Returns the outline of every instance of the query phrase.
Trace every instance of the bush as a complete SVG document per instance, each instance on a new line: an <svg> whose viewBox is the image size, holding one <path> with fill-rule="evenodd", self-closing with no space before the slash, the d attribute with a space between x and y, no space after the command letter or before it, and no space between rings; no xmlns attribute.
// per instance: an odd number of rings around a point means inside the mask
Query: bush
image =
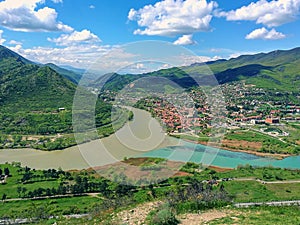
<svg viewBox="0 0 300 225"><path fill-rule="evenodd" d="M179 221L175 216L171 209L168 205L164 205L163 207L150 213L150 220L149 225L175 225L179 224Z"/></svg>

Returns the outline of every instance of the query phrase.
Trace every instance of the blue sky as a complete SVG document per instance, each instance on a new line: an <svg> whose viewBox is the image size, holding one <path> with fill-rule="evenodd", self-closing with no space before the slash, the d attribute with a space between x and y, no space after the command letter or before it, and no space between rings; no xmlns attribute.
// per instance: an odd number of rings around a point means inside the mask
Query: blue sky
<svg viewBox="0 0 300 225"><path fill-rule="evenodd" d="M108 52L117 46L137 41L152 40L166 41L187 48L195 53L198 57L191 59L190 63L197 61L205 61L214 59L235 57L241 54L247 54L271 51L277 49L289 49L300 46L300 0L217 0L213 1L201 0L165 0L161 1L147 0L1 0L0 5L0 43L34 61L44 63L51 62L61 65L70 65L74 67L85 68L91 65L96 58Z"/></svg>

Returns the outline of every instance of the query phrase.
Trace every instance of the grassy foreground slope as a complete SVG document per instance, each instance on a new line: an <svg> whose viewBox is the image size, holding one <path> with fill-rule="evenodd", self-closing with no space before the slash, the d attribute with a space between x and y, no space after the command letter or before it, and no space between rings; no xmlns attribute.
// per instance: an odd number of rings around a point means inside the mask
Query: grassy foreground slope
<svg viewBox="0 0 300 225"><path fill-rule="evenodd" d="M181 171L168 179L159 183L146 186L133 186L121 184L120 180L124 180L124 174L115 175L113 180L109 180L92 170L72 171L66 171L49 169L41 171L22 166L17 163L0 165L1 172L9 175L0 186L0 219L5 218L15 219L20 218L29 218L44 224L52 224L56 222L60 224L122 224L132 219L138 220L147 224L156 224L165 219L172 220L174 225L177 220L183 222L196 216L198 220L213 208L216 215L222 212L222 216L211 220L212 224L248 224L242 221L249 221L249 225L257 221L265 221L264 217L273 217L270 221L282 221L284 215L294 217L286 221L294 222L297 217L299 209L295 207L255 207L248 209L237 209L231 204L241 202L256 202L286 200L296 200L300 199L299 184L300 171L271 168L256 168L248 166L226 171L204 168L200 164L187 163L182 167ZM145 165L154 165L164 163L163 159L142 159L127 159L123 163L131 163L138 162L141 168ZM81 219L67 219L62 216L74 214L86 214L90 215ZM264 184L255 179L264 179ZM234 212L236 219L232 218Z"/></svg>

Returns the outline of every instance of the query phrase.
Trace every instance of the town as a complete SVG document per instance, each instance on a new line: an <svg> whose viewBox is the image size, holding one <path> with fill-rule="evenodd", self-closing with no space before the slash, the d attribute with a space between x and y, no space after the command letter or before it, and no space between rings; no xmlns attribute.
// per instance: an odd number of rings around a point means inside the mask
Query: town
<svg viewBox="0 0 300 225"><path fill-rule="evenodd" d="M134 85L127 86L128 90L118 96L114 91L106 90L100 94L101 98L105 101L109 101L116 105L120 105L124 104L148 111L159 120L166 134L177 137L183 137L189 140L198 141L205 143L213 134L217 129L222 128L224 133L223 147L228 147L228 149L237 149L236 143L231 142L239 139L244 136L249 135L254 137L247 143L247 147L241 145L241 149L254 150L266 152L275 152L270 144L265 148L263 142L269 141L276 143L276 151L282 153L281 151L288 144L294 148L283 152L284 153L296 153L299 146L298 136L300 127L298 125L300 118L300 101L299 96L295 93L286 91L282 92L275 90L270 90L259 88L254 85L247 84L243 81L238 81L219 85L217 90L212 89L209 93L204 87L195 87L182 92L182 90L176 91L156 93L140 92L139 88L134 89ZM259 147L252 149L254 143L260 142ZM280 145L282 149L278 151Z"/></svg>

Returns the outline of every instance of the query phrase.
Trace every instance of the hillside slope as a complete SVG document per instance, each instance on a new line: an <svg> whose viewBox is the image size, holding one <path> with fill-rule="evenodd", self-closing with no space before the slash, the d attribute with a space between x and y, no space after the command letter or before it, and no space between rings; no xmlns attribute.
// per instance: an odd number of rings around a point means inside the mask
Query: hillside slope
<svg viewBox="0 0 300 225"><path fill-rule="evenodd" d="M279 50L268 53L261 53L253 55L244 55L227 60L220 60L204 63L196 63L186 67L165 69L159 70L154 72L137 75L129 75L131 74L122 75L114 74L108 81L104 88L112 90L120 90L127 84L138 78L150 76L155 76L164 77L173 81L184 88L189 88L198 84L191 78L194 76L199 77L202 84L200 85L210 85L212 73L218 82L218 83L222 84L235 81L245 81L246 83L253 84L260 88L285 91L290 90L299 91L300 83L300 48L296 48L289 50Z"/></svg>
<svg viewBox="0 0 300 225"><path fill-rule="evenodd" d="M61 107L70 108L72 104L72 101L76 88L75 84L74 84L47 66L40 66L29 61L21 56L6 48L1 46L0 49L0 104L1 108L0 111L10 112L21 111L44 111L56 109Z"/></svg>

